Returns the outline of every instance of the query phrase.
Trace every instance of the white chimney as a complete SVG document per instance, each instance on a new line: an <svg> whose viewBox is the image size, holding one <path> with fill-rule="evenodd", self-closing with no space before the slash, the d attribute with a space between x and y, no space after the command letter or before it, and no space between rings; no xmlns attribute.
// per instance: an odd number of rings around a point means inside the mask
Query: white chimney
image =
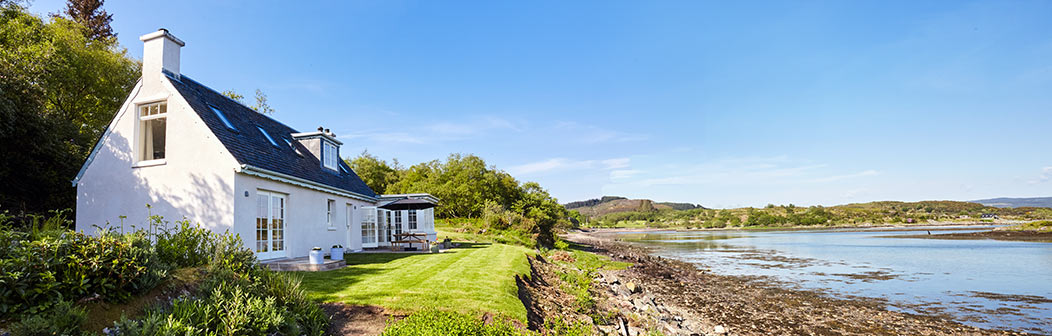
<svg viewBox="0 0 1052 336"><path fill-rule="evenodd" d="M176 76L177 79L180 74L180 49L186 44L171 34L165 29L162 28L155 32L140 36L140 40L144 42L142 71L144 87L153 88L159 88L159 84L162 76L162 70L167 70Z"/></svg>

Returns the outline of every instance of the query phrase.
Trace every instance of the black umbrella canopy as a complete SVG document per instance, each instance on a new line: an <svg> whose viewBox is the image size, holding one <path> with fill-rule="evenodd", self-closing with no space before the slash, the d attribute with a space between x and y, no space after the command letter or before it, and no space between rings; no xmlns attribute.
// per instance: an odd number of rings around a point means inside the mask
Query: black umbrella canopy
<svg viewBox="0 0 1052 336"><path fill-rule="evenodd" d="M387 204L379 207L379 208L390 210L421 210L435 207L437 205L426 200L420 199L402 199Z"/></svg>

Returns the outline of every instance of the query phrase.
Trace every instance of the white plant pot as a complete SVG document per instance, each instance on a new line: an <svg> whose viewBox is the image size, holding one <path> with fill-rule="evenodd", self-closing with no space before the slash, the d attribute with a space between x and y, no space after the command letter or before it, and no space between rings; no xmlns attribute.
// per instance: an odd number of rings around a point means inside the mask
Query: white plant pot
<svg viewBox="0 0 1052 336"><path fill-rule="evenodd" d="M344 248L332 248L331 251L331 257L329 257L333 260L343 260L344 256Z"/></svg>
<svg viewBox="0 0 1052 336"><path fill-rule="evenodd" d="M323 264L324 260L323 253L323 251L319 250L311 250L309 254L309 264Z"/></svg>

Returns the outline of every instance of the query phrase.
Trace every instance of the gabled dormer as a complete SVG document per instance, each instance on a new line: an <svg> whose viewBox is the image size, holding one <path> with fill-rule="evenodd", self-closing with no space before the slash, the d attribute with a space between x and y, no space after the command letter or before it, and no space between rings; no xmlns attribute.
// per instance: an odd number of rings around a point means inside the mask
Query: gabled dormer
<svg viewBox="0 0 1052 336"><path fill-rule="evenodd" d="M297 133L291 134L292 138L307 148L309 152L315 156L321 164L322 168L330 170L334 172L339 172L340 168L339 161L340 161L339 148L342 144L329 129L319 127L316 132Z"/></svg>

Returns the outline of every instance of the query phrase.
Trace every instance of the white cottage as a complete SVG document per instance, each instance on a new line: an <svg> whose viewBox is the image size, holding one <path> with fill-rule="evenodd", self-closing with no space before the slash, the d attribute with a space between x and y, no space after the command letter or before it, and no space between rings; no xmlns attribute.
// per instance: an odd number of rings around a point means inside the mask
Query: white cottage
<svg viewBox="0 0 1052 336"><path fill-rule="evenodd" d="M73 182L77 190L76 229L91 233L104 227L143 225L150 215L162 215L168 220L188 219L218 232L228 231L239 234L260 260L307 256L313 246L327 248L338 243L352 251L388 245L398 233L413 232L433 241L435 237L433 210L387 210L379 207L400 203L427 202L437 204L438 200L427 194L377 195L340 158L341 143L330 130L322 128L311 132L300 132L253 110L180 73L180 50L185 44L165 29L139 37L144 43L143 74L95 147Z"/></svg>

